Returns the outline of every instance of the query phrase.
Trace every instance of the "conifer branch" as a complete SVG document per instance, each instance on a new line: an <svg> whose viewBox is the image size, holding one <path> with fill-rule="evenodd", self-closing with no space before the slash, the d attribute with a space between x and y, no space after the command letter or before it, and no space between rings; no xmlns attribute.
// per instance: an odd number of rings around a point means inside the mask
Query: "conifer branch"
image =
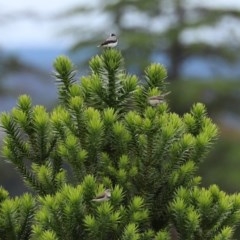
<svg viewBox="0 0 240 240"><path fill-rule="evenodd" d="M123 64L123 58L120 51L115 49L107 49L101 54L90 59L90 74L81 78L80 84L75 81L75 71L72 63L67 57L61 56L54 63L56 81L58 85L59 95L59 105L49 112L42 106L32 106L30 97L25 95L20 97L16 108L11 112L1 114L1 124L6 134L4 141L3 154L19 171L25 181L36 192L34 196L27 195L17 199L11 199L5 191L0 188L0 234L3 239L113 239L154 239L158 240L183 239L232 239L235 228L240 221L240 194L228 195L214 185L206 189L199 186L201 179L196 173L200 163L212 146L218 134L217 128L208 116L204 104L196 103L188 114L181 116L170 111L166 99L168 94L166 82L167 72L163 65L155 63L146 68L144 81L135 76L127 74Z"/></svg>
<svg viewBox="0 0 240 240"><path fill-rule="evenodd" d="M59 95L59 99L64 106L66 106L69 104L70 94L70 89L72 85L75 81L74 79L75 77L75 71L71 61L67 57L63 56L59 56L55 61L54 63L55 73L54 73L58 87Z"/></svg>

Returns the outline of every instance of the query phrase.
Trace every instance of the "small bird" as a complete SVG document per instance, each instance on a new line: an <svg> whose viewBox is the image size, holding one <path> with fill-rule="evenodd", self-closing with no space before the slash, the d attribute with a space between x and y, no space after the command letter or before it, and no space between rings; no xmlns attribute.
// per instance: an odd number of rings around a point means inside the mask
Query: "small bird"
<svg viewBox="0 0 240 240"><path fill-rule="evenodd" d="M103 47L112 48L117 46L118 42L118 40L115 34L113 33L111 33L109 37L103 42L99 45L97 46L99 47Z"/></svg>
<svg viewBox="0 0 240 240"><path fill-rule="evenodd" d="M148 98L148 103L152 106L156 106L165 102L165 96L166 96L171 92L167 92L167 93L160 95L156 96L152 96Z"/></svg>
<svg viewBox="0 0 240 240"><path fill-rule="evenodd" d="M111 191L110 189L106 189L104 192L98 195L93 199L91 200L95 202L99 202L108 201L110 199L111 195Z"/></svg>

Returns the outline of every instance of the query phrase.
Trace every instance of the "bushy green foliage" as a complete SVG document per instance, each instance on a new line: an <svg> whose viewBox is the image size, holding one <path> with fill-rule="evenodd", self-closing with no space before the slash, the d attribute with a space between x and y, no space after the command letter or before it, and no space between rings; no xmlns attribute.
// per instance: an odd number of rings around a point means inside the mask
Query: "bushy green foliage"
<svg viewBox="0 0 240 240"><path fill-rule="evenodd" d="M214 141L218 133L216 127L207 116L205 107L200 103L195 104L190 112L182 116L170 112L166 102L152 107L147 99L151 96L161 95L167 92L165 80L167 73L163 65L153 63L145 70L145 79L140 79L136 76L127 74L124 69L122 56L118 50L107 49L99 56L93 57L90 63L90 73L76 82L74 66L66 56L59 56L54 64L59 94L59 105L49 113L43 106L32 106L30 96L20 96L17 106L9 113L2 113L1 124L6 133L4 141L3 154L18 169L27 185L34 191L34 195L27 194L14 199L9 198L5 190L1 189L0 223L1 239L67 239L141 239L146 240L155 239L159 240L178 239L231 239L236 225L240 219L240 194L230 196L219 190L217 186L212 186L207 190L199 187L201 178L196 175L196 170ZM98 202L91 201L97 194L102 192L107 188L111 189L110 201Z"/></svg>

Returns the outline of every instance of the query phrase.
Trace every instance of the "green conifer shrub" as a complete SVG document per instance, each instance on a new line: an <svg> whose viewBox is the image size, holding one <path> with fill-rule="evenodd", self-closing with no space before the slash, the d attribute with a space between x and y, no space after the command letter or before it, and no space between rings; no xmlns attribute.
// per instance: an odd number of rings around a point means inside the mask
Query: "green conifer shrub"
<svg viewBox="0 0 240 240"><path fill-rule="evenodd" d="M167 91L166 81L167 73L163 65L154 63L145 69L145 77L141 79L126 72L121 53L114 49L106 49L103 53L92 58L89 63L90 71L88 76L83 76L77 81L74 66L66 56L59 56L54 63L55 75L58 89L59 103L50 113L42 106L33 106L30 97L26 95L20 96L16 107L10 112L1 114L1 125L6 134L2 151L7 161L11 162L22 176L25 183L34 192L13 198L9 197L7 191L0 187L0 239L75 240L79 239L106 240L135 240L204 239L208 240L233 239L234 231L240 220L240 194L227 195L214 184L207 189L200 186L201 177L197 176L196 171L214 142L218 134L217 127L207 115L205 107L202 103L196 103L189 112L181 116L170 111L167 102L154 106L149 105L149 96L164 95ZM106 189L111 189L111 196L108 201L96 202L91 200Z"/></svg>

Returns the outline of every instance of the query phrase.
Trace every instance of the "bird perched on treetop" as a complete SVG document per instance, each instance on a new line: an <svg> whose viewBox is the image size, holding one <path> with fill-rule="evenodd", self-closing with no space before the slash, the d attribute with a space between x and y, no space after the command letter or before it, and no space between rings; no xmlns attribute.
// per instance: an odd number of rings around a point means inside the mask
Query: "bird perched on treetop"
<svg viewBox="0 0 240 240"><path fill-rule="evenodd" d="M109 37L103 42L99 45L97 46L99 47L103 47L112 48L117 46L118 42L118 40L115 34L113 33L111 33Z"/></svg>
<svg viewBox="0 0 240 240"><path fill-rule="evenodd" d="M111 191L110 189L106 189L104 192L98 195L93 199L92 200L92 201L99 202L108 201L110 199L111 195Z"/></svg>

